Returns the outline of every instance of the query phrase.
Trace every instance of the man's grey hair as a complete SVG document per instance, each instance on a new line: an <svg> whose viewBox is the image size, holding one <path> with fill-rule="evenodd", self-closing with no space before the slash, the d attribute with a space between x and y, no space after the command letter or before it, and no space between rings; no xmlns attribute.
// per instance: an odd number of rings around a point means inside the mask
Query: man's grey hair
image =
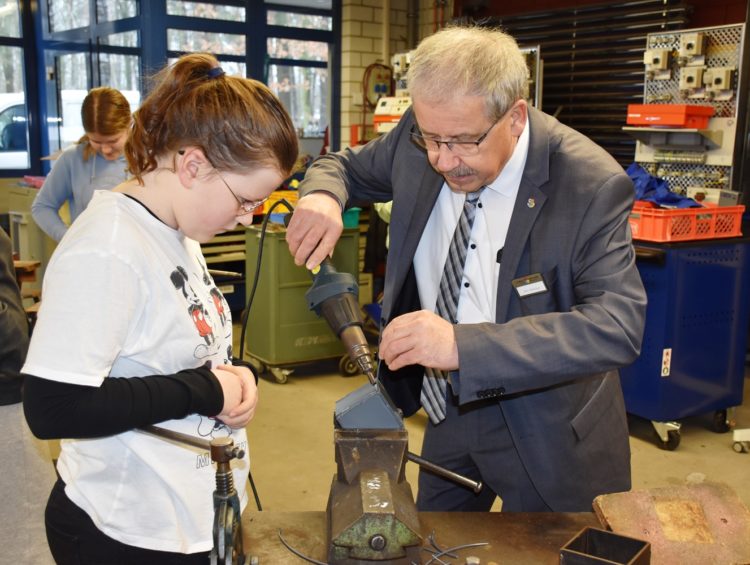
<svg viewBox="0 0 750 565"><path fill-rule="evenodd" d="M486 97L488 119L497 120L519 99L526 97L529 68L516 42L511 36L499 30L477 27L448 27L422 40L412 55L407 77L409 91L412 98L435 103L450 102L454 97L465 95Z"/></svg>

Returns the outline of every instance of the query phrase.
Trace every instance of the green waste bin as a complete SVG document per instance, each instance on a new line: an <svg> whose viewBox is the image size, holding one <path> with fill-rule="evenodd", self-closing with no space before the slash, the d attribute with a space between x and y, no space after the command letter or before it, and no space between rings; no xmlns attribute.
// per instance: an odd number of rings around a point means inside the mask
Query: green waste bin
<svg viewBox="0 0 750 565"><path fill-rule="evenodd" d="M312 282L311 274L304 268L295 265L285 240L286 228L269 222L263 245L262 261L258 284L250 311L245 339L245 352L251 362L261 371L268 369L278 382L285 382L292 365L335 357L344 357L346 353L343 346L325 321L310 310L304 297ZM352 273L355 277L358 270L359 232L358 228L345 228L334 252L333 261L338 271ZM261 226L250 226L246 232L246 296L250 297L260 246Z"/></svg>

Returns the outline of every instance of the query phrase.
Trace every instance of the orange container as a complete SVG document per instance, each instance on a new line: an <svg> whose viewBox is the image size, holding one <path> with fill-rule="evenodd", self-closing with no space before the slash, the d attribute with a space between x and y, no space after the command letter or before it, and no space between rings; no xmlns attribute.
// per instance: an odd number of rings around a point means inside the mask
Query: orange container
<svg viewBox="0 0 750 565"><path fill-rule="evenodd" d="M633 125L704 129L708 126L709 119L714 113L714 108L710 106L679 104L628 104L626 124Z"/></svg>
<svg viewBox="0 0 750 565"><path fill-rule="evenodd" d="M276 190L270 194L262 209L262 213L268 213L272 205L279 200L283 199L290 203L292 206L296 205L298 198L298 190ZM274 213L283 213L292 212L283 203L274 209Z"/></svg>
<svg viewBox="0 0 750 565"><path fill-rule="evenodd" d="M660 242L669 242L724 238L741 236L741 220L745 209L745 205L731 206L717 206L697 208L675 209L664 209L652 208L650 203L636 202L629 217L629 223L633 239Z"/></svg>

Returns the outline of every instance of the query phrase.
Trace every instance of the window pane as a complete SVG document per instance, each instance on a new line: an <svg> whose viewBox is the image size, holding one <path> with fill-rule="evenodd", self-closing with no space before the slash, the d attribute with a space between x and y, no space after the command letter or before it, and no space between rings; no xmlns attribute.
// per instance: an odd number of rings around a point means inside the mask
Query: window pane
<svg viewBox="0 0 750 565"><path fill-rule="evenodd" d="M16 38L21 37L20 28L20 12L18 2L17 0L0 0L0 35L7 37L12 37Z"/></svg>
<svg viewBox="0 0 750 565"><path fill-rule="evenodd" d="M219 61L221 67L227 75L243 77L246 77L246 67L245 63L242 63L230 61ZM173 64L178 60L175 58L168 58L168 66Z"/></svg>
<svg viewBox="0 0 750 565"><path fill-rule="evenodd" d="M293 59L297 60L318 61L328 61L328 44L324 42L306 41L281 38L267 38L267 53L272 58Z"/></svg>
<svg viewBox="0 0 750 565"><path fill-rule="evenodd" d="M103 53L99 55L100 84L115 88L123 92L131 105L131 109L135 110L134 103L140 103L140 74L139 57L134 55L108 54Z"/></svg>
<svg viewBox="0 0 750 565"><path fill-rule="evenodd" d="M81 89L86 90L88 87L88 58L86 53L72 53L57 56L58 80L61 90L74 89Z"/></svg>
<svg viewBox="0 0 750 565"><path fill-rule="evenodd" d="M89 26L90 22L89 4L88 0L48 0L49 22L51 32L54 32Z"/></svg>
<svg viewBox="0 0 750 565"><path fill-rule="evenodd" d="M303 132L304 137L321 137L328 124L328 69L320 68L279 65L269 65L268 84L272 91L277 95L291 115L296 129Z"/></svg>
<svg viewBox="0 0 750 565"><path fill-rule="evenodd" d="M270 3L283 5L304 7L306 8L325 9L329 10L332 9L332 0L265 0L266 3Z"/></svg>
<svg viewBox="0 0 750 565"><path fill-rule="evenodd" d="M126 18L137 16L137 7L136 0L97 0L97 19L99 22L114 21Z"/></svg>
<svg viewBox="0 0 750 565"><path fill-rule="evenodd" d="M110 34L105 36L101 36L99 39L100 44L121 47L139 47L139 35L137 31L129 31L115 34Z"/></svg>
<svg viewBox="0 0 750 565"><path fill-rule="evenodd" d="M218 5L205 3L176 0L167 0L167 14L172 15L193 17L241 22L245 21L245 7Z"/></svg>
<svg viewBox="0 0 750 565"><path fill-rule="evenodd" d="M0 67L0 169L25 169L29 167L27 115L25 104L23 72L23 48L16 47L0 46L0 59L6 63Z"/></svg>
<svg viewBox="0 0 750 565"><path fill-rule="evenodd" d="M173 51L190 52L207 52L215 54L245 55L245 36L236 34L216 33L186 30L167 29L167 41L168 49Z"/></svg>
<svg viewBox="0 0 750 565"><path fill-rule="evenodd" d="M323 30L332 31L332 17L299 13L268 10L267 15L267 24L288 27L293 27L307 29Z"/></svg>
<svg viewBox="0 0 750 565"><path fill-rule="evenodd" d="M237 62L229 61L219 61L222 68L227 75L246 77L246 64Z"/></svg>
<svg viewBox="0 0 750 565"><path fill-rule="evenodd" d="M86 53L63 54L56 58L59 113L56 119L50 119L49 130L50 149L64 148L76 142L84 134L80 113L83 100L88 92L89 73L88 58Z"/></svg>
<svg viewBox="0 0 750 565"><path fill-rule="evenodd" d="M3 63L0 67L0 93L24 92L23 62L23 49L19 47L4 46L0 46L0 59Z"/></svg>

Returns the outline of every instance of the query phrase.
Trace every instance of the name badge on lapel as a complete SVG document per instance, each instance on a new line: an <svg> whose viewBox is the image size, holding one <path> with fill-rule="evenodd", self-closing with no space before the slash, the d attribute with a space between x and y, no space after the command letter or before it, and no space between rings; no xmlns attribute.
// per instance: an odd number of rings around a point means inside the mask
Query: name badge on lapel
<svg viewBox="0 0 750 565"><path fill-rule="evenodd" d="M519 296L522 298L545 292L548 290L541 274L537 273L522 277L512 280L512 284Z"/></svg>

